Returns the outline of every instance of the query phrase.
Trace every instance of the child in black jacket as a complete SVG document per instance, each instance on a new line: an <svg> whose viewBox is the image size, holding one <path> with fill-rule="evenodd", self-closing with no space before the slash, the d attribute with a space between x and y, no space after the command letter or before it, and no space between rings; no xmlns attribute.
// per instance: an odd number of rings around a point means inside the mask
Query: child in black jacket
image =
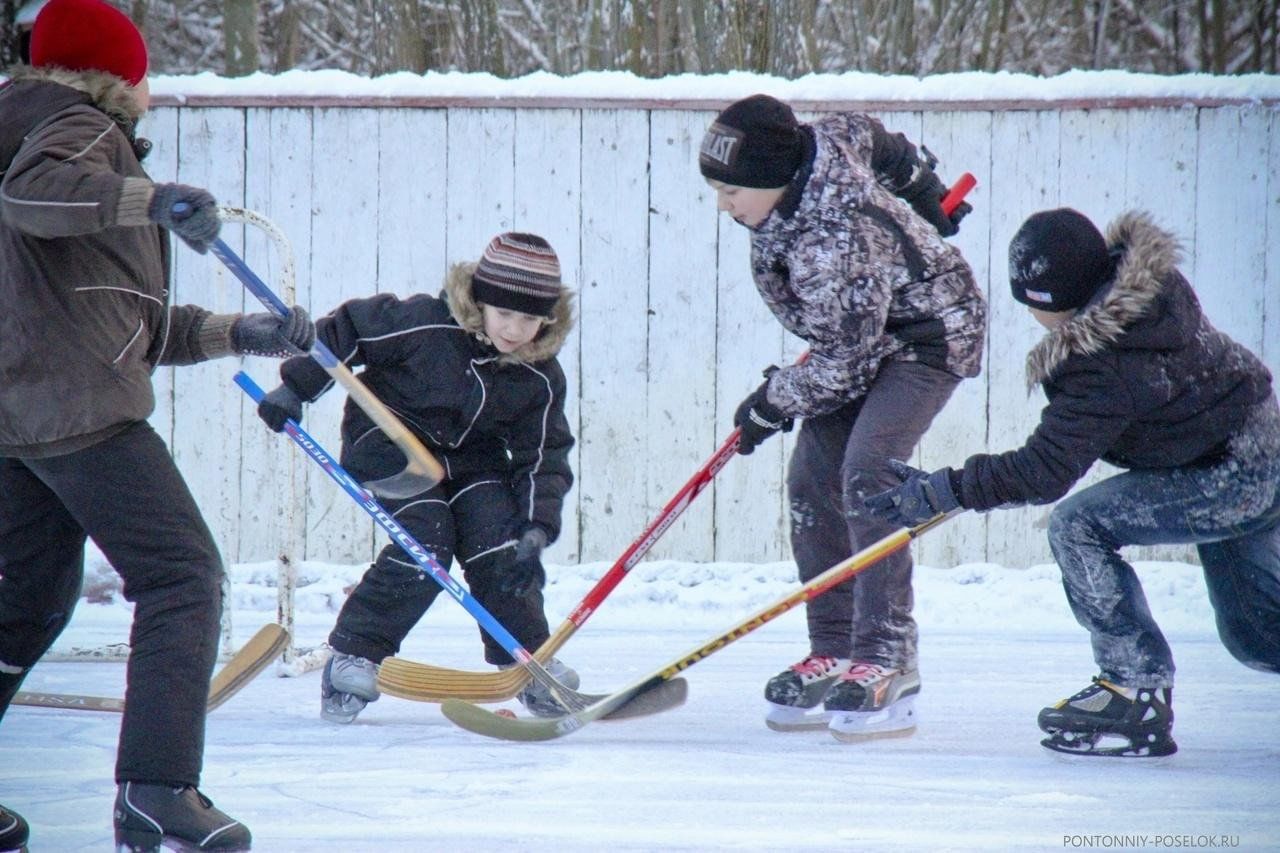
<svg viewBox="0 0 1280 853"><path fill-rule="evenodd" d="M974 455L962 467L926 473L898 464L904 484L868 499L870 509L901 525L914 525L940 512L1058 501L1098 458L1128 470L1061 500L1049 517L1049 539L1073 613L1090 634L1101 675L1080 692L1039 713L1049 749L1097 755L1156 756L1173 754L1171 699L1175 668L1169 647L1149 611L1138 577L1118 553L1124 545L1196 544L1221 638L1232 655L1251 668L1280 673L1280 415L1268 370L1251 352L1214 328L1202 313L1191 287L1177 269L1179 244L1142 213L1127 213L1110 225L1106 240L1088 219L1071 209L1036 213L1025 222L1009 247L1012 294L1050 331L1027 357L1028 383L1042 385L1049 400L1036 429L1020 450Z"/></svg>
<svg viewBox="0 0 1280 853"><path fill-rule="evenodd" d="M439 298L421 294L404 299L388 294L348 301L316 323L317 334L348 367L364 366L360 378L438 458L448 473L445 481L410 499L383 501L385 508L447 568L456 554L473 596L526 647L534 650L550 636L541 591L545 578L540 551L559 534L562 502L574 479L566 459L574 440L564 413L566 379L556 357L571 327L571 293L561 284L558 258L545 240L532 234L504 233L492 239L479 262L454 265ZM324 670L321 717L336 722L351 722L367 703L377 698L377 665L393 653L441 591L395 543L386 546L344 605L328 641L335 654ZM404 467L404 456L350 399L342 423L342 465L360 481L382 478ZM330 378L314 360L296 357L281 365L282 384L263 399L258 412L273 430L301 417L301 401L313 401L330 387ZM532 682L518 698L534 713L558 712L544 688ZM505 648L482 631L486 661L502 667L514 663ZM553 658L547 669L561 681L576 688L577 674Z"/></svg>

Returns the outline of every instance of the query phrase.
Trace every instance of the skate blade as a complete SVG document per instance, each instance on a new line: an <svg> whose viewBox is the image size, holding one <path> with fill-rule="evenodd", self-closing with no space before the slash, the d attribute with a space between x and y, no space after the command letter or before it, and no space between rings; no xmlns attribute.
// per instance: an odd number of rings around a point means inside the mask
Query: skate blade
<svg viewBox="0 0 1280 853"><path fill-rule="evenodd" d="M855 711L838 711L832 712L828 728L835 739L847 743L862 742L875 739L902 737L910 737L916 731L915 695L905 697L880 710L867 712Z"/></svg>
<svg viewBox="0 0 1280 853"><path fill-rule="evenodd" d="M1176 743L1170 738L1158 738L1143 742L1135 742L1125 735L1110 733L1069 733L1057 732L1042 740L1041 746L1059 756L1066 756L1068 761L1083 758L1137 758L1156 763L1175 754L1177 750Z"/></svg>
<svg viewBox="0 0 1280 853"><path fill-rule="evenodd" d="M771 730L781 732L812 731L826 729L832 713L821 709L786 706L767 703L769 709L765 718L765 724Z"/></svg>

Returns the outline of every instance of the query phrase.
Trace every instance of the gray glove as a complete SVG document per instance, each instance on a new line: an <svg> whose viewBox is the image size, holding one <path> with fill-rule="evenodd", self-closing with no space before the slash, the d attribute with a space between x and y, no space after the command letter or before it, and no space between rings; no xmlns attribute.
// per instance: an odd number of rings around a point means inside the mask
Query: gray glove
<svg viewBox="0 0 1280 853"><path fill-rule="evenodd" d="M244 315L234 322L231 329L231 341L233 350L238 354L283 358L309 352L315 340L315 328L305 309L300 306L294 306L286 317L279 318L272 314L262 313Z"/></svg>
<svg viewBox="0 0 1280 853"><path fill-rule="evenodd" d="M541 563L540 556L548 541L548 535L543 528L535 523L527 523L519 533L513 562L503 575L500 584L502 590L517 597L525 597L545 586L546 579L545 570Z"/></svg>
<svg viewBox="0 0 1280 853"><path fill-rule="evenodd" d="M283 432L286 420L292 420L296 423L300 423L302 416L302 399L290 388L283 383L265 395L258 405L258 415L274 432Z"/></svg>
<svg viewBox="0 0 1280 853"><path fill-rule="evenodd" d="M153 195L148 208L148 215L151 220L177 234L193 249L204 255L219 234L221 222L218 216L218 205L213 196L204 189L176 183L160 183L154 185ZM185 205L180 212L175 213L174 206L180 203Z"/></svg>

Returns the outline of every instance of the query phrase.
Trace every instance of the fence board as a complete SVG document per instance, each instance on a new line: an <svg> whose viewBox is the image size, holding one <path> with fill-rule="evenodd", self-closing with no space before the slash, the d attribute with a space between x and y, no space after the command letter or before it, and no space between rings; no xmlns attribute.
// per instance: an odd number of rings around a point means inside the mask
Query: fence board
<svg viewBox="0 0 1280 853"><path fill-rule="evenodd" d="M697 151L706 127L698 114L671 112L651 116L649 280L650 288L647 335L649 400L647 423L651 475L647 484L646 515L652 517L713 451L715 439L716 321L715 255L716 223L711 210L696 201L707 187L697 166ZM684 513L679 523L668 531L652 552L654 556L709 561L714 558L712 501L700 499Z"/></svg>
<svg viewBox="0 0 1280 853"><path fill-rule="evenodd" d="M581 557L583 561L612 560L643 528L647 520L645 501L649 477L649 446L645 426L647 422L648 198L648 158L635 156L636 149L645 149L649 133L648 115L642 112L587 110L583 113L582 147L582 289L580 295L580 468L579 472Z"/></svg>

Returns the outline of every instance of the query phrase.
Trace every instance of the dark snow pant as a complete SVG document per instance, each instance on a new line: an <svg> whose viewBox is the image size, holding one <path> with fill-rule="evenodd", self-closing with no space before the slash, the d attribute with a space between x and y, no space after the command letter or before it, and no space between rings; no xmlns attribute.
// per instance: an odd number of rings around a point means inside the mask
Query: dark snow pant
<svg viewBox="0 0 1280 853"><path fill-rule="evenodd" d="M94 540L123 581L123 594L135 606L115 780L158 781L197 785L202 765L207 697L218 646L223 566L212 536L161 438L145 423L135 423L121 433L79 452L43 459L0 458L0 668L1 716L26 672L50 648L71 617L82 585L86 536Z"/></svg>
<svg viewBox="0 0 1280 853"><path fill-rule="evenodd" d="M953 375L917 362L885 362L865 396L827 415L803 420L788 471L792 548L802 582L807 581L897 529L865 511L863 498L898 484L886 461L892 458L906 460L960 380ZM853 659L906 670L917 667L917 628L913 617L912 560L905 548L808 603L807 616L812 654Z"/></svg>
<svg viewBox="0 0 1280 853"><path fill-rule="evenodd" d="M540 589L523 598L500 590L501 577L514 561L517 507L505 477L490 474L446 481L409 500L383 500L383 507L448 570L456 553L471 594L524 647L532 652L550 636ZM400 644L443 590L397 543L385 547L344 604L328 642L332 649L378 662L399 651ZM504 647L481 629L485 661L496 665L514 662Z"/></svg>
<svg viewBox="0 0 1280 853"><path fill-rule="evenodd" d="M1077 621L1091 633L1094 656L1104 678L1123 686L1173 687L1175 669L1170 648L1151 615L1140 583L1132 567L1118 555L1123 545L1196 544L1221 640L1233 656L1251 668L1280 673L1280 413L1273 398L1255 411L1222 460L1207 466L1125 472L1061 500L1050 516L1049 543L1062 572L1067 597Z"/></svg>

